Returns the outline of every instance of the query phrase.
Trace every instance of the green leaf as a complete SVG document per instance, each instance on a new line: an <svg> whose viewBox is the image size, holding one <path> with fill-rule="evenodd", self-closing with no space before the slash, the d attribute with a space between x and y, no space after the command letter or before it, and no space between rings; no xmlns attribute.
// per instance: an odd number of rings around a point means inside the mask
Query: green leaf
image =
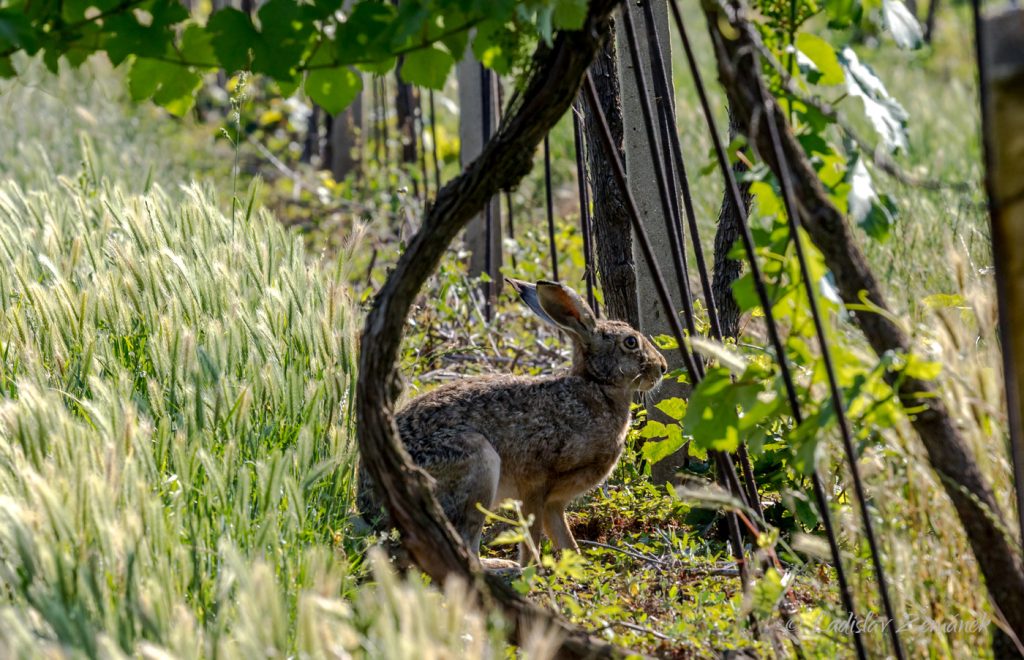
<svg viewBox="0 0 1024 660"><path fill-rule="evenodd" d="M836 53L832 46L819 36L802 31L796 38L796 46L798 50L808 57L821 74L817 82L823 85L833 85L842 83L846 78Z"/></svg>
<svg viewBox="0 0 1024 660"><path fill-rule="evenodd" d="M760 214L765 216L772 217L778 216L784 214L784 204L772 185L765 181L753 181L750 186L750 193L756 202Z"/></svg>
<svg viewBox="0 0 1024 660"><path fill-rule="evenodd" d="M189 69L179 65L151 59L139 58L133 62L129 75L129 88L132 98L136 100L152 97L153 101L176 116L183 116L195 103L195 94L202 82L201 77Z"/></svg>
<svg viewBox="0 0 1024 660"><path fill-rule="evenodd" d="M0 51L5 51L15 49L25 50L30 55L38 51L38 39L36 31L28 18L19 12L0 9Z"/></svg>
<svg viewBox="0 0 1024 660"><path fill-rule="evenodd" d="M277 80L287 80L295 77L295 68L300 62L314 29L312 21L313 17L307 6L295 3L294 0L270 0L260 8L258 15L261 28L261 40L253 46L254 53L253 66L254 71L265 73Z"/></svg>
<svg viewBox="0 0 1024 660"><path fill-rule="evenodd" d="M140 24L133 13L126 13L110 17L104 22L105 33L104 46L111 61L114 65L119 65L130 56L159 58L164 55L170 42L171 36L169 32Z"/></svg>
<svg viewBox="0 0 1024 660"><path fill-rule="evenodd" d="M716 366L708 369L704 378L691 395L683 422L683 434L693 437L695 446L701 449L712 449L722 451L735 451L741 439L741 418L748 411L754 410L759 401L758 396L766 390L762 370L753 366L741 377L733 380L730 370Z"/></svg>
<svg viewBox="0 0 1024 660"><path fill-rule="evenodd" d="M662 400L657 403L655 407L669 417L675 420L680 420L684 417L687 407L687 403L684 399L677 397L671 397Z"/></svg>
<svg viewBox="0 0 1024 660"><path fill-rule="evenodd" d="M927 307L931 309L944 308L964 308L966 305L966 299L961 294L944 294L938 293L924 297L921 302Z"/></svg>
<svg viewBox="0 0 1024 660"><path fill-rule="evenodd" d="M903 370L908 376L922 380L932 380L938 377L942 370L942 363L934 361L929 361L914 353L911 353L906 356L906 365Z"/></svg>
<svg viewBox="0 0 1024 660"><path fill-rule="evenodd" d="M337 114L349 106L363 88L362 75L348 67L340 67L333 69L317 69L308 72L305 84L305 90L312 100L332 114Z"/></svg>
<svg viewBox="0 0 1024 660"><path fill-rule="evenodd" d="M484 65L500 74L506 74L510 72L515 60L515 53L514 44L510 39L504 24L498 21L485 21L478 26L472 44L472 50L476 59Z"/></svg>
<svg viewBox="0 0 1024 660"><path fill-rule="evenodd" d="M882 14L885 27L890 33L899 47L906 49L917 49L924 43L923 32L918 21L901 0L882 0Z"/></svg>
<svg viewBox="0 0 1024 660"><path fill-rule="evenodd" d="M15 77L17 73L12 64L10 56L0 57L0 78L10 78Z"/></svg>
<svg viewBox="0 0 1024 660"><path fill-rule="evenodd" d="M809 476L815 471L817 463L817 451L821 435L833 419L831 401L827 401L823 406L823 409L805 418L802 423L787 434L787 440L792 452L791 464L794 469L801 474Z"/></svg>
<svg viewBox="0 0 1024 660"><path fill-rule="evenodd" d="M835 29L840 29L848 27L859 22L863 11L862 5L860 0L825 0L824 5L825 11L828 18L828 27Z"/></svg>
<svg viewBox="0 0 1024 660"><path fill-rule="evenodd" d="M554 8L549 6L541 6L536 13L536 25L538 33L545 44L549 46L552 44L554 29Z"/></svg>
<svg viewBox="0 0 1024 660"><path fill-rule="evenodd" d="M666 439L660 441L650 440L644 443L641 449L641 454L648 463L652 465L664 459L678 451L686 443L679 424L670 424L663 427L667 435Z"/></svg>
<svg viewBox="0 0 1024 660"><path fill-rule="evenodd" d="M200 26L192 23L185 28L179 49L184 60L195 64L216 66L218 59L213 47L211 33Z"/></svg>
<svg viewBox="0 0 1024 660"><path fill-rule="evenodd" d="M587 15L588 7L586 0L557 0L554 9L553 17L554 27L558 29L571 30L580 30L583 26Z"/></svg>
<svg viewBox="0 0 1024 660"><path fill-rule="evenodd" d="M221 65L227 72L231 73L241 70L249 70L251 63L250 49L261 40L248 15L230 7L217 11L210 19L206 28L212 36L212 47Z"/></svg>
<svg viewBox="0 0 1024 660"><path fill-rule="evenodd" d="M335 39L336 53L341 63L349 64L371 62L387 59L391 54L390 44L395 27L396 9L389 4L372 0L358 3L345 22L339 25Z"/></svg>
<svg viewBox="0 0 1024 660"><path fill-rule="evenodd" d="M662 438L667 437L668 432L664 423L653 420L647 420L643 427L639 433L640 437L645 438Z"/></svg>
<svg viewBox="0 0 1024 660"><path fill-rule="evenodd" d="M873 202L869 212L859 224L868 235L881 242L887 240L898 215L898 208L888 195L882 195Z"/></svg>
<svg viewBox="0 0 1024 660"><path fill-rule="evenodd" d="M888 151L907 150L907 123L909 115L899 102L890 95L883 83L868 66L861 63L852 48L845 47L839 56L846 73L846 85L848 93L862 100L865 112Z"/></svg>
<svg viewBox="0 0 1024 660"><path fill-rule="evenodd" d="M436 47L431 47L414 51L405 56L401 71L402 79L409 83L432 89L439 90L443 89L445 81L455 61L450 54Z"/></svg>
<svg viewBox="0 0 1024 660"><path fill-rule="evenodd" d="M761 579L756 581L751 591L751 604L752 612L757 620L767 620L773 615L776 605L784 595L786 590L781 577L775 568L771 567L766 571Z"/></svg>

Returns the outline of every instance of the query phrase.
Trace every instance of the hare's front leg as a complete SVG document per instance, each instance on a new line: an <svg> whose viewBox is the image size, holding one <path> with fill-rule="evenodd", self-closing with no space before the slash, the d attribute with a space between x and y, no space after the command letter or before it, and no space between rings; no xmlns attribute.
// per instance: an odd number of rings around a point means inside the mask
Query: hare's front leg
<svg viewBox="0 0 1024 660"><path fill-rule="evenodd" d="M578 546L571 532L565 519L565 512L566 502L549 501L545 504L543 522L545 532L551 540L555 551L570 549L578 551Z"/></svg>

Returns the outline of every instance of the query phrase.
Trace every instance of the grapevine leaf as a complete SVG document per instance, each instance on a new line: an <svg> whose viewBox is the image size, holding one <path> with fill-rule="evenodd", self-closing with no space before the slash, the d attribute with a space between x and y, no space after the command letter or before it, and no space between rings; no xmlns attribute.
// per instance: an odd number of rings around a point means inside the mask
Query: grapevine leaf
<svg viewBox="0 0 1024 660"><path fill-rule="evenodd" d="M33 55L38 49L38 39L35 30L27 17L18 12L0 9L0 52L15 49L22 49Z"/></svg>
<svg viewBox="0 0 1024 660"><path fill-rule="evenodd" d="M558 0L555 6L553 15L554 25L557 29L572 30L578 30L582 28L587 15L588 6L586 0Z"/></svg>
<svg viewBox="0 0 1024 660"><path fill-rule="evenodd" d="M443 89L446 78L454 64L454 60L450 54L436 47L432 47L414 51L405 56L401 71L402 79L411 84L438 90Z"/></svg>
<svg viewBox="0 0 1024 660"><path fill-rule="evenodd" d="M310 70L306 76L305 89L311 99L332 114L337 114L349 106L363 88L362 78L359 73L348 67L332 68Z"/></svg>
<svg viewBox="0 0 1024 660"><path fill-rule="evenodd" d="M834 421L834 417L831 398L823 403L822 408L804 419L802 423L791 431L787 436L787 440L792 452L792 467L803 475L811 475L816 468L819 440Z"/></svg>
<svg viewBox="0 0 1024 660"><path fill-rule="evenodd" d="M506 74L511 71L515 57L515 51L507 39L508 35L503 24L497 21L484 21L477 29L472 45L473 54L483 65L501 74Z"/></svg>
<svg viewBox="0 0 1024 660"><path fill-rule="evenodd" d="M747 411L753 410L759 401L758 396L765 391L764 382L759 378L761 370L750 371L734 381L729 370L718 366L709 368L704 378L691 395L683 422L683 434L693 437L695 446L699 449L712 449L722 451L735 451L741 439L741 416Z"/></svg>
<svg viewBox="0 0 1024 660"><path fill-rule="evenodd" d="M307 14L305 5L296 4L293 0L270 0L259 9L258 15L261 28L261 38L258 44L253 45L254 54L253 69L265 73L277 80L287 80L295 77L294 69L299 63L313 30L311 19Z"/></svg>
<svg viewBox="0 0 1024 660"><path fill-rule="evenodd" d="M183 5L175 0L157 0L148 6L145 12L126 12L116 13L104 20L103 31L106 36L104 45L108 55L114 64L119 64L132 55L145 58L159 58L167 52L174 36L171 27L187 19L189 15Z"/></svg>
<svg viewBox="0 0 1024 660"><path fill-rule="evenodd" d="M891 96L882 82L867 65L862 64L853 50L847 46L840 54L840 60L846 72L846 85L848 93L862 100L865 113L886 147L890 151L906 150L908 145L907 140L907 128L908 114L898 101Z"/></svg>
<svg viewBox="0 0 1024 660"><path fill-rule="evenodd" d="M227 71L232 73L236 71L248 69L251 61L250 49L261 40L259 34L255 29L249 16L233 8L226 8L218 11L210 18L207 28L213 37L212 46L222 67Z"/></svg>
<svg viewBox="0 0 1024 660"><path fill-rule="evenodd" d="M814 65L820 74L820 78L816 81L823 85L835 85L844 82L845 76L835 51L829 43L817 35L805 32L801 32L796 39L796 46Z"/></svg>
<svg viewBox="0 0 1024 660"><path fill-rule="evenodd" d="M884 25L893 37L898 46L905 49L918 49L923 43L923 33L920 25L915 17L901 0L882 0L882 10Z"/></svg>
<svg viewBox="0 0 1024 660"><path fill-rule="evenodd" d="M856 157L855 163L849 170L850 187L848 192L847 201L848 212L851 220L858 224L862 223L870 211L872 205L877 198L870 174L861 158Z"/></svg>
<svg viewBox="0 0 1024 660"><path fill-rule="evenodd" d="M394 27L391 31L390 44L390 50L397 50L409 47L415 42L421 41L429 26L428 20L432 17L429 8L418 3L401 3L398 7L398 11L394 20Z"/></svg>
<svg viewBox="0 0 1024 660"><path fill-rule="evenodd" d="M342 0L313 0L312 6L310 4L311 9L318 18L322 19L332 15L336 12L342 9L343 4Z"/></svg>
<svg viewBox="0 0 1024 660"><path fill-rule="evenodd" d="M879 241L884 241L889 238L891 230L895 223L898 213L898 208L888 195L881 195L872 204L870 211L860 224L861 228L870 236Z"/></svg>
<svg viewBox="0 0 1024 660"><path fill-rule="evenodd" d="M828 18L828 27L835 29L840 29L848 27L859 22L863 13L863 8L860 0L825 0L824 5L825 11Z"/></svg>
<svg viewBox="0 0 1024 660"><path fill-rule="evenodd" d="M554 28L554 8L549 6L543 6L538 10L536 18L536 23L539 35L546 45L550 46L552 43Z"/></svg>
<svg viewBox="0 0 1024 660"><path fill-rule="evenodd" d="M898 213L897 207L888 195L878 195L873 186L870 174L862 159L858 157L850 170L850 183L847 199L848 210L851 220L860 226L868 235L877 240L882 241L887 240Z"/></svg>
<svg viewBox="0 0 1024 660"><path fill-rule="evenodd" d="M61 2L54 0L48 2L40 2L39 12L29 12L29 19L36 20L49 18L58 13L62 20L68 23L77 23L85 18L85 13L92 7L101 12L112 10L118 4L118 0L65 0ZM28 2L29 7L38 3Z"/></svg>
<svg viewBox="0 0 1024 660"><path fill-rule="evenodd" d="M922 380L932 380L938 377L942 370L942 364L939 362L926 360L914 353L911 353L906 356L906 365L903 370L908 376Z"/></svg>
<svg viewBox="0 0 1024 660"><path fill-rule="evenodd" d="M677 397L671 397L662 400L656 404L656 408L672 419L681 420L684 416L686 411L687 405L684 399Z"/></svg>
<svg viewBox="0 0 1024 660"><path fill-rule="evenodd" d="M673 454L681 448L686 441L678 424L663 425L664 437L666 438L662 440L650 440L644 443L641 449L642 456L652 465Z"/></svg>
<svg viewBox="0 0 1024 660"><path fill-rule="evenodd" d="M115 66L120 64L130 56L159 58L165 53L170 39L170 34L162 30L140 24L133 13L124 13L107 18L104 25L106 35L104 46L111 61Z"/></svg>
<svg viewBox="0 0 1024 660"><path fill-rule="evenodd" d="M133 62L129 75L129 89L133 100L139 100L151 97L155 103L162 106L175 116L182 116L191 108L195 100L195 94L202 82L200 75L182 66L153 59L139 58Z"/></svg>
<svg viewBox="0 0 1024 660"><path fill-rule="evenodd" d="M340 62L346 64L375 62L388 58L391 52L390 44L396 10L391 5L373 0L358 3L345 22L339 25L335 41L337 55Z"/></svg>
<svg viewBox="0 0 1024 660"><path fill-rule="evenodd" d="M179 49L183 58L187 62L204 66L214 66L218 59L213 47L211 34L198 25L192 23L184 31Z"/></svg>

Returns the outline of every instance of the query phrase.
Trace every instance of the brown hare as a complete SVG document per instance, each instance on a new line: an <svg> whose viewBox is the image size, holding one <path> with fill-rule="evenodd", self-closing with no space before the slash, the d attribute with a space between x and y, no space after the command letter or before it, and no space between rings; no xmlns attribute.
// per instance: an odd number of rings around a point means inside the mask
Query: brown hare
<svg viewBox="0 0 1024 660"><path fill-rule="evenodd" d="M543 281L533 284L507 279L523 300L539 317L565 331L574 343L573 365L566 375L534 377L504 375L467 378L443 385L414 399L397 414L397 425L403 442L413 461L433 477L436 495L444 511L473 554L478 552L484 517L476 504L491 507L507 498L522 500L524 515L532 516L531 535L538 544L542 528L557 550L578 548L563 516L567 503L605 480L621 455L630 420L630 406L634 392L650 390L668 370L666 360L651 342L625 322L598 320L578 293L560 283ZM368 474L360 467L358 483L358 507L368 521L378 518L382 510ZM521 545L520 562L529 559Z"/></svg>

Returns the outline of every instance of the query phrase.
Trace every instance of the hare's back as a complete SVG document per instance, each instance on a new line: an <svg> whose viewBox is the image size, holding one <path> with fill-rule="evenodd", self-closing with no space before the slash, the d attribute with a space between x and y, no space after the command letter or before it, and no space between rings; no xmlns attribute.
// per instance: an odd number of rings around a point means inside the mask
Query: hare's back
<svg viewBox="0 0 1024 660"><path fill-rule="evenodd" d="M422 466L455 461L473 449L473 445L462 441L462 436L479 434L487 438L503 458L513 458L510 454L529 453L534 460L565 459L574 464L576 458L558 456L563 452L574 455L578 452L577 443L607 445L613 453L628 420L628 400L622 405L611 404L598 386L575 376L554 377L495 376L463 379L449 383L416 398L398 413L397 423L403 442L415 461ZM527 458L516 456L516 463Z"/></svg>

